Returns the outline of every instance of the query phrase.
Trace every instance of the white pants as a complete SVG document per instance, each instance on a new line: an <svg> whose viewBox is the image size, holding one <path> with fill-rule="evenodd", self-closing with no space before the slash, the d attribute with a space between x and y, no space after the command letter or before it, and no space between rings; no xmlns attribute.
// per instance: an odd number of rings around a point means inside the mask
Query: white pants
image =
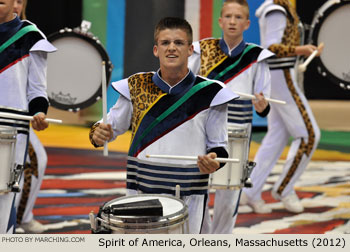
<svg viewBox="0 0 350 252"><path fill-rule="evenodd" d="M204 234L232 234L235 223L237 218L239 202L240 197L241 193L241 189L237 190L224 190L218 189L215 193L214 208L213 219L211 220L209 212L209 208L207 203L203 226L201 233Z"/></svg>
<svg viewBox="0 0 350 252"><path fill-rule="evenodd" d="M187 206L188 207L189 223L189 234L198 234L200 233L203 221L204 211L206 203L206 195L189 195L191 196L187 196L181 197L181 198ZM132 195L140 194L143 193L132 189L127 189L126 194L127 196Z"/></svg>
<svg viewBox="0 0 350 252"><path fill-rule="evenodd" d="M256 167L252 170L251 179L253 186L252 188L244 188L244 191L250 201L256 201L261 200L261 193L266 180L282 153L284 148L288 143L289 138L292 137L292 141L282 173L273 188L273 194L278 200L294 192L294 185L299 178L309 162L316 148L320 138L320 132L315 119L305 97L294 80L290 88L288 88L286 79L282 70L274 70L270 72L272 78L271 97L287 101L287 105L274 104L270 104L271 108L268 118L268 131L255 157ZM289 76L294 76L292 72L288 72Z"/></svg>
<svg viewBox="0 0 350 252"><path fill-rule="evenodd" d="M30 188L23 188L24 176L22 176L21 183L21 188L29 192L28 198L26 202L22 219L21 223L28 223L33 219L33 215L32 211L34 207L42 182L47 164L47 155L44 147L35 133L31 127L30 131L29 140L33 147L37 159L38 167L37 166L38 172L38 176L32 175L31 178L31 183ZM23 209L18 209L21 201L22 200L23 190L16 197L16 201L15 205L18 212L21 211L23 212ZM27 162L31 161L28 155L27 157Z"/></svg>
<svg viewBox="0 0 350 252"><path fill-rule="evenodd" d="M15 210L13 207L13 203L15 197L15 193L10 192L2 195L0 195L0 234L13 233L15 225L15 218L10 219L11 213L14 217L15 215ZM15 163L18 164L23 164L25 160L26 149L27 147L27 142L28 136L23 134L19 134L18 133L16 142L15 159ZM10 169L10 167L1 167L1 169Z"/></svg>

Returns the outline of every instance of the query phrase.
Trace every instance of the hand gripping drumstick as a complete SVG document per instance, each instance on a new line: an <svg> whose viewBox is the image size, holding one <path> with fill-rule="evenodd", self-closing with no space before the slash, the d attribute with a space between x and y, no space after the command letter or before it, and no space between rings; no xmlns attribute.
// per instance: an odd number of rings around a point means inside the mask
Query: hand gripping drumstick
<svg viewBox="0 0 350 252"><path fill-rule="evenodd" d="M147 158L152 158L169 159L186 160L196 160L199 158L195 156L186 156L168 155L146 155ZM216 160L223 163L237 163L241 161L238 159L220 158L215 158L215 160Z"/></svg>
<svg viewBox="0 0 350 252"><path fill-rule="evenodd" d="M15 119L22 120L26 120L30 121L34 120L33 117L33 116L20 115L11 113L4 112L0 112L0 117L10 118ZM50 123L54 123L61 124L62 122L62 120L55 119L45 118L45 122L46 121Z"/></svg>
<svg viewBox="0 0 350 252"><path fill-rule="evenodd" d="M106 76L105 61L102 61L102 97L103 121L104 124L107 124L107 99L106 92L107 94L106 87ZM108 156L108 142L107 140L104 144L104 148L103 153L104 156Z"/></svg>
<svg viewBox="0 0 350 252"><path fill-rule="evenodd" d="M303 72L305 72L309 63L314 59L319 52L319 51L323 49L324 45L324 44L325 43L321 42L315 51L313 51L311 55L306 59L306 61L298 66L298 71Z"/></svg>
<svg viewBox="0 0 350 252"><path fill-rule="evenodd" d="M241 96L253 99L256 99L256 96L249 94L244 93L237 91L232 91L235 93ZM284 104L283 105L287 103L285 101L269 98L265 98L267 101L280 104Z"/></svg>

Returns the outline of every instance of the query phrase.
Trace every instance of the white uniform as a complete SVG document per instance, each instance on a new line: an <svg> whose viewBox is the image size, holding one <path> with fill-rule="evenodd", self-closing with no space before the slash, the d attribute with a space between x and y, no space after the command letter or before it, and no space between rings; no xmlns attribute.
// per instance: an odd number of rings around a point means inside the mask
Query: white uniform
<svg viewBox="0 0 350 252"><path fill-rule="evenodd" d="M222 83L210 81L201 77L196 77L190 70L188 75L181 81L172 87L162 80L158 73L153 72L136 74L126 79L113 83L113 86L121 95L116 104L112 107L107 116L107 120L112 126L114 137L123 133L132 125L132 142L128 153L127 172L127 194L145 193L158 194L168 194L175 195L175 185L180 185L180 195L189 208L189 233L199 233L202 223L207 196L208 175L200 173L196 161L176 160L167 160L147 158L146 154L183 155L197 156L206 154L214 148L226 148L227 142L227 128L225 123L227 119L227 102L238 97L238 96L226 89Z"/></svg>
<svg viewBox="0 0 350 252"><path fill-rule="evenodd" d="M269 51L264 49L254 44L242 42L234 48L229 50L227 45L223 39L205 39L194 43L194 53L189 59L189 67L196 73L208 77L209 79L214 78L225 83L227 87L233 91L237 91L249 94L253 94L262 92L266 98L270 96L270 75L266 59L274 55ZM206 213L205 222L203 226L202 233L232 233L235 223L237 215L237 209L241 190L224 190L220 189L215 192L214 212L213 221L211 221L207 206ZM246 128L250 139L251 131L251 125L253 114L253 106L250 99L240 99L229 102L228 119L228 128ZM247 149L243 151L249 155L249 145ZM230 154L234 150L230 150Z"/></svg>
<svg viewBox="0 0 350 252"><path fill-rule="evenodd" d="M286 101L287 105L271 104L271 110L268 116L268 130L267 134L264 138L255 158L257 165L250 176L254 186L252 189L245 188L244 191L250 201L257 201L261 200L261 194L263 186L269 174L280 157L284 148L288 143L289 137L293 138L283 171L278 180L274 185L272 193L276 199L280 199L294 193L294 185L306 167L320 139L320 131L310 108L304 95L297 85L294 71L294 67L296 59L294 50L296 45L300 44L299 33L297 28L298 18L293 8L289 7L288 1L278 1L280 4L274 4L272 0L268 0L258 9L256 14L259 19L262 46L276 53L277 58L273 59L269 62L271 71L271 94L274 98Z"/></svg>
<svg viewBox="0 0 350 252"><path fill-rule="evenodd" d="M34 100L38 98L47 99L46 88L46 58L47 52L52 52L56 50L46 39L44 35L28 21L20 21L18 17L6 23L0 24L0 44L2 45L7 41L20 29L26 27L31 27L35 30L27 33L0 52L0 111L18 114L27 114L29 109L29 104ZM16 128L18 133L15 154L15 163L23 165L25 161L29 129L29 122L4 118L0 118L0 125L8 126ZM15 206L14 202L15 194L10 192L0 196L0 233L13 233L14 227L16 221ZM8 166L0 169L10 169Z"/></svg>

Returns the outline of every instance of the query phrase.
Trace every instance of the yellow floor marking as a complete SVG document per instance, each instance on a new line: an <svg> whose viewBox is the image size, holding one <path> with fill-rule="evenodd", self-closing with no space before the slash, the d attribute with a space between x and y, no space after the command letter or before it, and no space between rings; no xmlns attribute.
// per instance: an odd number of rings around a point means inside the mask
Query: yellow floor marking
<svg viewBox="0 0 350 252"><path fill-rule="evenodd" d="M98 150L102 150L102 148L97 149L92 146L89 140L88 134L90 129L88 127L76 126L63 125L51 124L48 129L40 132L36 131L37 134L44 146L51 147L74 148L85 149ZM343 161L350 161L350 157L349 153L342 153L338 151L316 150L311 160ZM127 131L126 133L120 136L114 141L108 144L108 147L111 151L128 152L129 147L131 139L131 132ZM253 160L255 154L259 148L260 144L255 142L252 142L249 156L250 160ZM289 148L290 147L286 147L281 155L281 159L286 159Z"/></svg>

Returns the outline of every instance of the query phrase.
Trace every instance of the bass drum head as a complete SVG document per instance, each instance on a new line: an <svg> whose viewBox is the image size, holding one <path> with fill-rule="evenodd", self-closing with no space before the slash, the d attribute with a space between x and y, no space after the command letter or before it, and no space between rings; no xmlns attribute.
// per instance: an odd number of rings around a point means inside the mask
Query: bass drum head
<svg viewBox="0 0 350 252"><path fill-rule="evenodd" d="M312 23L309 43L315 44L317 45L323 42L325 46L320 57L314 58L317 65L318 72L324 77L328 78L331 82L340 86L341 88L350 90L350 52L349 48L350 42L350 1L328 1L321 7L315 16Z"/></svg>
<svg viewBox="0 0 350 252"><path fill-rule="evenodd" d="M47 83L47 91L50 102L50 105L58 109L73 111L78 111L91 105L101 98L102 92L102 61L106 61L106 85L108 85L111 76L112 66L107 53L96 37L86 35L70 29L65 29L48 36L48 40L58 49L56 53L48 54Z"/></svg>

